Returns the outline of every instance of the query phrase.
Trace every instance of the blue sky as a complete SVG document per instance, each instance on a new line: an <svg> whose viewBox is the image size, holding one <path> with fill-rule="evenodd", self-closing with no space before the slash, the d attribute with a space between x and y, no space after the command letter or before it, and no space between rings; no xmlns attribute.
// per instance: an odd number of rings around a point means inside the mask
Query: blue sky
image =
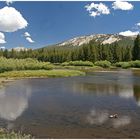
<svg viewBox="0 0 140 140"><path fill-rule="evenodd" d="M28 48L37 48L52 44L55 44L72 38L78 36L93 34L102 33L118 33L130 30L130 31L134 32L138 32L140 26L136 26L137 23L140 23L140 15L137 13L140 13L140 2L131 2L131 5L133 5L133 8L124 9L119 7L115 9L112 8L112 2L94 2L95 5L101 3L108 7L109 13L100 12L95 16L90 16L92 10L98 10L93 8L90 12L85 7L86 5L90 6L91 2L39 2L15 2L9 5L9 7L14 7L23 17L29 24L25 28L19 29L15 31L6 31L0 27L0 32L4 33L6 43L0 44L0 46L4 46L7 48L12 48L16 47L21 46ZM27 32L31 35L29 36L34 42L32 43L29 42L24 35L25 32ZM4 2L0 2L0 9L1 9L8 5Z"/></svg>

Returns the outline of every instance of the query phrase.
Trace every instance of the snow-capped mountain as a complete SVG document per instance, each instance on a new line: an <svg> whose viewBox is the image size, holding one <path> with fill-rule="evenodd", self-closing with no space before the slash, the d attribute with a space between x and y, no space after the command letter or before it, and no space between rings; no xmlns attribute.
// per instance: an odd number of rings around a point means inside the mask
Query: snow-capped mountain
<svg viewBox="0 0 140 140"><path fill-rule="evenodd" d="M13 50L18 52L23 51L28 51L29 49L30 48L20 47L16 47L14 48L13 49Z"/></svg>
<svg viewBox="0 0 140 140"><path fill-rule="evenodd" d="M76 37L72 39L65 41L61 43L57 44L57 46L80 46L84 44L88 44L91 40L94 40L96 42L100 42L102 44L111 44L115 42L124 41L128 41L126 40L131 41L135 41L133 40L137 37L135 36L124 36L117 34L94 34L96 35L92 34L94 35L80 36L82 37Z"/></svg>

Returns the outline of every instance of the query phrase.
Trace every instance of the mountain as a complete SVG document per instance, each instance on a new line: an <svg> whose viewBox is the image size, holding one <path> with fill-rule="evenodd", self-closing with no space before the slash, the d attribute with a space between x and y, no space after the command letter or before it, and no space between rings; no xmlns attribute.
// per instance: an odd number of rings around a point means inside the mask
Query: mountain
<svg viewBox="0 0 140 140"><path fill-rule="evenodd" d="M93 35L88 35L77 37L64 41L60 43L48 46L43 47L36 50L39 50L43 48L43 49L58 48L72 48L79 47L85 44L87 44L91 41L103 44L105 45L106 44L112 44L116 42L120 45L119 46L125 47L129 46L133 46L135 38L137 37L135 36L124 36L117 34L91 34Z"/></svg>
<svg viewBox="0 0 140 140"><path fill-rule="evenodd" d="M61 63L66 61L81 60L86 60L96 62L94 61L103 60L107 60L113 63L121 61L128 61L132 60L133 52L133 47L136 36L124 36L116 34L97 34L95 35L90 35L78 37L59 43L54 45L45 47L35 50L38 53L36 54L40 57L38 59L42 61L43 60L55 63ZM105 44L101 46L100 44ZM108 44L110 45L105 45Z"/></svg>
<svg viewBox="0 0 140 140"><path fill-rule="evenodd" d="M13 49L13 50L18 52L23 51L28 51L29 49L30 48L20 47L16 47L14 48Z"/></svg>
<svg viewBox="0 0 140 140"><path fill-rule="evenodd" d="M132 45L136 36L124 36L117 34L96 34L94 35L95 34L91 35L76 37L74 38L63 42L55 45L56 46L66 46L64 47L68 46L66 47L70 46L68 47L73 46L80 46L84 44L88 44L91 41L100 42L102 44L111 44L117 42L122 45Z"/></svg>

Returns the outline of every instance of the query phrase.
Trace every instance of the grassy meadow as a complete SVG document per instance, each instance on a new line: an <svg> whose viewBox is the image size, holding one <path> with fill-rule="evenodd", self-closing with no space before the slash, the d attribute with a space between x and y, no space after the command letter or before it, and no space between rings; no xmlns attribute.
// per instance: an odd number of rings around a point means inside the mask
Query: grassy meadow
<svg viewBox="0 0 140 140"><path fill-rule="evenodd" d="M1 127L0 132L0 139L31 139L32 137L30 134L26 135L27 134L23 134L19 132L17 133L13 131L11 131L11 132L5 129L2 129Z"/></svg>
<svg viewBox="0 0 140 140"><path fill-rule="evenodd" d="M102 61L97 61L93 63L94 62L86 61L71 61L57 64L53 64L49 62L45 62L39 61L35 59L30 58L22 59L13 59L11 58L9 59L2 57L0 59L0 78L11 78L18 79L16 78L37 77L67 77L72 76L85 75L85 72L92 71L105 70L121 68L123 69L130 68L140 68L140 60L133 61L123 62L112 63L106 60Z"/></svg>

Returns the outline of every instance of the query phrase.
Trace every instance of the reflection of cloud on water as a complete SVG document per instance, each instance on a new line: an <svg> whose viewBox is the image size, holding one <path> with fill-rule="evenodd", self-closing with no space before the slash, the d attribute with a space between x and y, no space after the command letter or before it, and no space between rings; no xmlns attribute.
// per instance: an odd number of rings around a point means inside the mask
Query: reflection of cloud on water
<svg viewBox="0 0 140 140"><path fill-rule="evenodd" d="M31 92L30 87L26 84L21 84L17 82L16 81L16 85L7 86L4 88L0 90L0 118L2 118L6 120L13 121L20 116L23 112L28 106L28 99L30 96Z"/></svg>
<svg viewBox="0 0 140 140"><path fill-rule="evenodd" d="M128 99L126 98L133 98L134 94L133 96L133 86L131 85L124 85L120 87L118 91L120 97Z"/></svg>
<svg viewBox="0 0 140 140"><path fill-rule="evenodd" d="M128 116L122 116L117 119L113 120L113 127L116 128L127 125L131 123L131 118Z"/></svg>
<svg viewBox="0 0 140 140"><path fill-rule="evenodd" d="M7 129L10 130L14 128L14 124L10 122L8 122Z"/></svg>
<svg viewBox="0 0 140 140"><path fill-rule="evenodd" d="M111 121L112 126L115 128L121 127L127 125L131 123L131 118L128 116L123 115L125 116L118 116L118 118L112 118L114 119L109 118L109 114L110 115L107 110L100 110L102 111L98 110L92 109L88 115L87 114L86 120L90 125L94 125L94 124L98 125L99 123L99 125L103 124L108 121Z"/></svg>
<svg viewBox="0 0 140 140"><path fill-rule="evenodd" d="M87 116L87 121L91 124L101 124L105 122L108 118L108 112L104 111L102 112L95 110L91 110L90 114Z"/></svg>

